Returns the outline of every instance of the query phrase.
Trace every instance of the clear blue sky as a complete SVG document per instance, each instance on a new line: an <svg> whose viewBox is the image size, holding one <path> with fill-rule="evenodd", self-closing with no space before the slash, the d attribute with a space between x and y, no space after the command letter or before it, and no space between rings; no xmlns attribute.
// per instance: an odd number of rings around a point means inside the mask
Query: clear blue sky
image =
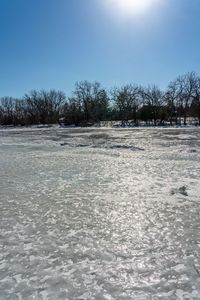
<svg viewBox="0 0 200 300"><path fill-rule="evenodd" d="M127 83L150 84L157 84L163 88L178 75L193 70L198 72L200 68L200 0L156 0L163 2L153 5L145 13L129 15L112 6L109 0L0 0L0 96L10 95L18 97L33 89L48 89L52 88L62 90L69 95L73 88L75 82L80 80L99 81L106 87L110 87Z"/></svg>

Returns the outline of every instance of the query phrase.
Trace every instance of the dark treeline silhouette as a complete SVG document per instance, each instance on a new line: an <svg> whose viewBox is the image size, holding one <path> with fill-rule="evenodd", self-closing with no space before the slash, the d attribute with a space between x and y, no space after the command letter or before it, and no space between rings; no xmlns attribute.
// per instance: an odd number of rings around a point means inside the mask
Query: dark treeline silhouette
<svg viewBox="0 0 200 300"><path fill-rule="evenodd" d="M132 84L116 88L109 91L105 90L98 82L91 83L86 81L76 83L74 90L71 97L67 97L63 92L53 90L47 91L43 90L39 91L34 90L27 94L21 99L17 99L10 97L4 97L0 98L0 125L21 125L46 124L53 124L61 122L66 125L87 126L97 124L103 121L120 121L122 126L130 125L137 126L142 123L148 125L187 125L189 117L196 121L196 125L200 125L200 78L194 71L181 76L170 83L165 91L156 86L152 86L144 87Z"/></svg>

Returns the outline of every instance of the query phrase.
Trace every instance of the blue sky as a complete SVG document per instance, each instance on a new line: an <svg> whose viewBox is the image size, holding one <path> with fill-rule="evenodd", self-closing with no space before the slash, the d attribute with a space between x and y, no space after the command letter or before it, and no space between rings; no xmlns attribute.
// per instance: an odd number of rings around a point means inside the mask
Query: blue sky
<svg viewBox="0 0 200 300"><path fill-rule="evenodd" d="M117 85L122 85L126 83L151 84L156 84L163 88L178 75L193 70L197 72L200 70L200 0L157 0L161 2L153 5L144 14L130 15L121 12L107 0L0 0L0 96L9 95L19 97L33 89L48 89L52 88L62 90L69 96L77 80L99 81L107 88Z"/></svg>

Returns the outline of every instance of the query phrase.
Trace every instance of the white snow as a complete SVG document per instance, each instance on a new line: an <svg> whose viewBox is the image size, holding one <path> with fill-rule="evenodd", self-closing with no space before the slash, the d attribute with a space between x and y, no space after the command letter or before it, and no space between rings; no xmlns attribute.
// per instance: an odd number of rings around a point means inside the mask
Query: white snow
<svg viewBox="0 0 200 300"><path fill-rule="evenodd" d="M0 299L53 299L84 299L89 300L100 299L146 299L200 299L200 140L200 129L73 129L47 128L15 129L0 130L0 209L1 213L0 232ZM180 193L184 186L187 193Z"/></svg>

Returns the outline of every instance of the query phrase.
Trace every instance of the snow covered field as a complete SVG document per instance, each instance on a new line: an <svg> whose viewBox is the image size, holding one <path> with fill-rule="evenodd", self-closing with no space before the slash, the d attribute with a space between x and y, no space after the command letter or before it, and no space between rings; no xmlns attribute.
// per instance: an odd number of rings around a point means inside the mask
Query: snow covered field
<svg viewBox="0 0 200 300"><path fill-rule="evenodd" d="M200 299L200 129L68 129L50 128L48 129L16 129L0 130L0 209L1 213L0 226L0 300L9 299L15 300L48 299L110 300L117 299L121 300Z"/></svg>

